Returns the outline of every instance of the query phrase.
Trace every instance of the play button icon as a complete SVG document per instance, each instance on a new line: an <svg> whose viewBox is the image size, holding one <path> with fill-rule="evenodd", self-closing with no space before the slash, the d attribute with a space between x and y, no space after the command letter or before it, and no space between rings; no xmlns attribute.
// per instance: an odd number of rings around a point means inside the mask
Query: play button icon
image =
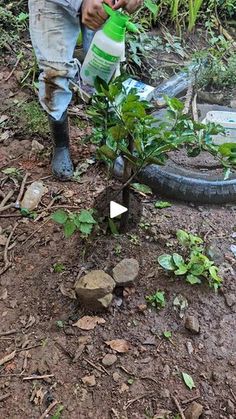
<svg viewBox="0 0 236 419"><path fill-rule="evenodd" d="M129 210L125 207L119 204L114 201L110 201L110 217L111 219L117 217L122 214L128 211Z"/></svg>

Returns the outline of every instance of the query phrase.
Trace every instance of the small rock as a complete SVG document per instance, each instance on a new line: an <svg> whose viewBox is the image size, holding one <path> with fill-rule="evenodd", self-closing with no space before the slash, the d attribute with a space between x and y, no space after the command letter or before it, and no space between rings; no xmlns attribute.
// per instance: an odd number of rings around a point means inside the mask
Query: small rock
<svg viewBox="0 0 236 419"><path fill-rule="evenodd" d="M95 376L93 375L89 376L88 374L86 377L85 375L82 379L83 384L84 384L90 387L95 386L96 384Z"/></svg>
<svg viewBox="0 0 236 419"><path fill-rule="evenodd" d="M163 369L163 375L164 379L168 378L170 374L170 369L169 365L166 364Z"/></svg>
<svg viewBox="0 0 236 419"><path fill-rule="evenodd" d="M33 140L31 146L31 148L32 152L37 153L43 150L44 150L45 147L36 140Z"/></svg>
<svg viewBox="0 0 236 419"><path fill-rule="evenodd" d="M189 340L186 344L187 350L190 356L194 351L194 349L192 344Z"/></svg>
<svg viewBox="0 0 236 419"><path fill-rule="evenodd" d="M119 373L118 372L114 372L113 375L113 379L115 382L119 382L121 379L121 377Z"/></svg>
<svg viewBox="0 0 236 419"><path fill-rule="evenodd" d="M234 293L230 293L228 294L224 294L225 300L226 303L228 307L232 307L236 302L236 295L232 294Z"/></svg>
<svg viewBox="0 0 236 419"><path fill-rule="evenodd" d="M121 388L120 386L119 393L121 394L127 391L129 391L129 387L126 383L122 383Z"/></svg>
<svg viewBox="0 0 236 419"><path fill-rule="evenodd" d="M185 328L195 334L198 334L200 331L200 327L198 319L194 316L187 315L185 321Z"/></svg>
<svg viewBox="0 0 236 419"><path fill-rule="evenodd" d="M112 354L106 354L102 360L102 364L105 366L112 366L117 360L117 356Z"/></svg>
<svg viewBox="0 0 236 419"><path fill-rule="evenodd" d="M118 286L125 286L130 284L134 282L137 277L139 273L139 263L135 258L127 259L128 258L124 259L115 266L113 270L113 277L115 281Z"/></svg>
<svg viewBox="0 0 236 419"><path fill-rule="evenodd" d="M185 413L185 418L188 419L199 419L199 418L203 412L203 406L200 404L194 401L195 402L192 402L186 410Z"/></svg>
<svg viewBox="0 0 236 419"><path fill-rule="evenodd" d="M224 256L222 251L218 245L216 244L218 243L213 243L206 249L206 253L209 258L213 261L214 261L216 265L220 265L224 263Z"/></svg>
<svg viewBox="0 0 236 419"><path fill-rule="evenodd" d="M227 400L226 409L227 413L232 414L234 414L235 410L234 403L229 399Z"/></svg>
<svg viewBox="0 0 236 419"><path fill-rule="evenodd" d="M115 287L115 283L112 277L110 276L102 270L93 270L87 274L76 281L75 288L78 298L80 301L87 309L96 310L107 308L110 304L112 300L112 292Z"/></svg>
<svg viewBox="0 0 236 419"><path fill-rule="evenodd" d="M139 305L138 306L138 311L142 313L146 311L147 309L147 304L141 304Z"/></svg>
<svg viewBox="0 0 236 419"><path fill-rule="evenodd" d="M165 398L170 399L170 391L167 389L163 389L160 393L161 397Z"/></svg>

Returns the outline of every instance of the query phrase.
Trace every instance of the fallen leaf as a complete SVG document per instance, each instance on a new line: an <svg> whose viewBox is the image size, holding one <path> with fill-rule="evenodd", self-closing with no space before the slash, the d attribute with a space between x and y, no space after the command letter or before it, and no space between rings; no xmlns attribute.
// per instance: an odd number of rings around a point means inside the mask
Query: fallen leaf
<svg viewBox="0 0 236 419"><path fill-rule="evenodd" d="M76 323L72 325L75 326L83 330L90 330L94 329L97 324L103 324L106 322L103 318L96 316L84 316L76 322Z"/></svg>
<svg viewBox="0 0 236 419"><path fill-rule="evenodd" d="M0 300L6 300L8 295L7 289L4 289L1 295L0 296Z"/></svg>
<svg viewBox="0 0 236 419"><path fill-rule="evenodd" d="M106 341L105 343L112 349L120 353L124 353L128 352L128 351L130 347L129 343L125 340L121 339L115 339L117 340Z"/></svg>
<svg viewBox="0 0 236 419"><path fill-rule="evenodd" d="M160 409L162 410L160 410L154 415L153 419L168 419L170 415L172 412L168 410Z"/></svg>
<svg viewBox="0 0 236 419"><path fill-rule="evenodd" d="M11 360L15 357L16 353L15 349L14 351L7 355L1 359L0 360L0 366L4 365L5 363Z"/></svg>
<svg viewBox="0 0 236 419"><path fill-rule="evenodd" d="M71 299L76 299L76 295L75 290L71 289L66 289L63 283L61 283L59 287L60 290L63 295Z"/></svg>
<svg viewBox="0 0 236 419"><path fill-rule="evenodd" d="M84 384L90 387L95 386L96 384L95 376L94 375L88 376L89 375L85 376L81 379L83 383Z"/></svg>
<svg viewBox="0 0 236 419"><path fill-rule="evenodd" d="M189 389L191 390L195 387L196 387L194 382L192 378L189 374L183 372L182 375L184 382Z"/></svg>
<svg viewBox="0 0 236 419"><path fill-rule="evenodd" d="M5 370L6 372L10 372L15 370L16 366L15 362L13 362L15 361L11 362L5 366Z"/></svg>

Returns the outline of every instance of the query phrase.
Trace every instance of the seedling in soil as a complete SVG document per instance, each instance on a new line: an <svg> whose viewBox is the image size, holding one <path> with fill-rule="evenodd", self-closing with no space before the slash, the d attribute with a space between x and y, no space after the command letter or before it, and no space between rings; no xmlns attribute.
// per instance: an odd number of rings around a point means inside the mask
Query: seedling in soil
<svg viewBox="0 0 236 419"><path fill-rule="evenodd" d="M114 252L116 256L120 255L122 251L122 246L119 244L117 244L114 249Z"/></svg>
<svg viewBox="0 0 236 419"><path fill-rule="evenodd" d="M134 234L128 234L129 241L133 244L138 246L140 245L140 241L138 236Z"/></svg>
<svg viewBox="0 0 236 419"><path fill-rule="evenodd" d="M32 220L36 219L37 215L38 215L37 212L29 210L25 208L21 208L20 211L22 216L30 219L34 219Z"/></svg>
<svg viewBox="0 0 236 419"><path fill-rule="evenodd" d="M92 210L83 210L79 213L71 213L63 210L59 210L52 214L52 219L56 222L62 225L64 230L64 234L66 238L70 237L78 230L84 238L88 238L92 232L94 227L97 223L92 214Z"/></svg>
<svg viewBox="0 0 236 419"><path fill-rule="evenodd" d="M61 417L62 411L64 410L64 406L63 405L59 405L55 413L52 417L51 419L60 419Z"/></svg>
<svg viewBox="0 0 236 419"><path fill-rule="evenodd" d="M64 329L64 325L63 321L59 320L56 322L57 327L62 329L63 327Z"/></svg>
<svg viewBox="0 0 236 419"><path fill-rule="evenodd" d="M160 291L160 290L155 293L151 295L147 296L146 297L146 301L150 304L157 309L161 309L165 307L166 304L165 293L164 291Z"/></svg>
<svg viewBox="0 0 236 419"><path fill-rule="evenodd" d="M59 263L55 263L53 266L53 269L55 273L61 273L65 270L65 266L63 264Z"/></svg>
<svg viewBox="0 0 236 419"><path fill-rule="evenodd" d="M164 331L163 333L163 337L168 340L171 340L172 336L172 332L167 330L168 331Z"/></svg>
<svg viewBox="0 0 236 419"><path fill-rule="evenodd" d="M114 162L118 157L122 157L124 164L122 178L122 186L118 192L122 192L122 205L130 209L130 185L142 168L149 164L164 164L168 157L167 152L181 148L186 145L190 155L195 156L205 150L217 156L218 147L213 144L211 136L222 131L222 127L212 124L205 125L194 121L188 116L183 114L184 104L177 99L166 97L169 118L173 120L173 124L162 122L157 123L155 117L149 114L151 106L148 102L140 100L135 89L127 94L122 85L121 79L117 79L108 86L103 80L97 78L95 85L97 92L92 99L92 104L88 112L95 127L93 131L93 138L97 143L100 138L102 144L98 151L98 156L109 165L110 169L114 167ZM121 216L120 230L126 232L128 225L129 210ZM143 193L149 193L150 188L141 186Z"/></svg>
<svg viewBox="0 0 236 419"><path fill-rule="evenodd" d="M177 253L161 255L158 259L158 263L167 271L173 271L176 276L179 277L183 276L189 284L193 285L197 284L201 284L203 280L206 280L210 287L216 291L221 287L223 280L218 274L219 268L214 265L214 262L209 259L205 254L205 250L203 240L199 237L187 232L183 230L177 230L177 239L183 252L183 256Z"/></svg>
<svg viewBox="0 0 236 419"><path fill-rule="evenodd" d="M168 208L172 206L172 204L170 202L166 201L156 201L154 205L156 209L157 208L159 209Z"/></svg>

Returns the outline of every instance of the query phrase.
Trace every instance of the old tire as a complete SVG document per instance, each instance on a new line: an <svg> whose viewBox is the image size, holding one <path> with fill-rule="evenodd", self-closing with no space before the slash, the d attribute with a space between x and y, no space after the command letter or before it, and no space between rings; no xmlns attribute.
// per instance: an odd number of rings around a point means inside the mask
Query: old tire
<svg viewBox="0 0 236 419"><path fill-rule="evenodd" d="M225 180L208 178L206 174L200 174L197 172L187 170L173 164L171 165L162 166L156 165L149 165L141 171L138 177L139 181L146 184L152 188L153 192L173 199L204 204L223 204L236 202L236 177Z"/></svg>

